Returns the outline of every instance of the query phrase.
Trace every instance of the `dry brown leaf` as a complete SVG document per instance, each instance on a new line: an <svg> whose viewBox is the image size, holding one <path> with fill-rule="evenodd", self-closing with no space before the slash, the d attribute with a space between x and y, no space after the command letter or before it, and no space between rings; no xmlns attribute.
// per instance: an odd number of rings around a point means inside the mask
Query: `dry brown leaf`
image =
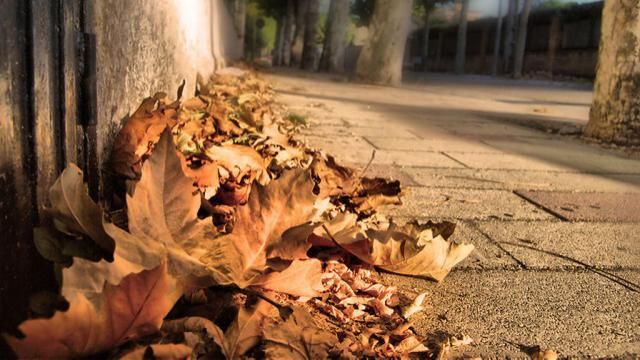
<svg viewBox="0 0 640 360"><path fill-rule="evenodd" d="M187 360L191 358L192 348L184 344L154 344L146 347L140 347L126 354L119 359L122 360L144 360L149 358L149 356L156 360Z"/></svg>
<svg viewBox="0 0 640 360"><path fill-rule="evenodd" d="M163 331L175 334L189 332L199 333L203 331L222 349L226 346L225 341L225 335L219 327L209 319L201 317L187 317L178 319L165 321L162 326Z"/></svg>
<svg viewBox="0 0 640 360"><path fill-rule="evenodd" d="M299 307L294 307L293 312L285 322L271 324L265 328L264 337L264 347L266 358L271 359L302 359L311 360L328 358L330 351L334 350L338 343L337 337L332 333L318 328L312 316L305 310Z"/></svg>
<svg viewBox="0 0 640 360"><path fill-rule="evenodd" d="M400 226L390 221L389 226L380 230L370 229L360 232L354 237L354 232L345 231L333 235L340 246L363 261L385 270L400 274L433 278L438 281L443 280L453 267L467 256L475 247L470 244L457 244L447 239L455 227L452 223L435 224L430 222L425 225L421 225L415 222Z"/></svg>
<svg viewBox="0 0 640 360"><path fill-rule="evenodd" d="M285 270L278 272L273 272L263 275L252 281L252 285L266 289L302 297L312 297L319 296L324 289L322 281L323 271L322 266L322 262L316 259L311 259L307 260L294 260Z"/></svg>
<svg viewBox="0 0 640 360"><path fill-rule="evenodd" d="M112 260L115 245L114 241L104 230L102 225L103 213L99 205L94 202L88 194L87 186L83 182L83 176L82 172L76 165L72 163L64 170L50 189L49 196L51 207L47 209L47 213L58 221L57 226L64 226L64 229L58 229L64 232L87 235L96 242L97 245L104 250L105 256L108 260Z"/></svg>
<svg viewBox="0 0 640 360"><path fill-rule="evenodd" d="M225 332L225 341L222 350L227 359L237 359L253 347L259 343L263 335L263 328L266 320L273 315L274 307L265 301L261 300L249 308L242 306L240 307L236 318Z"/></svg>
<svg viewBox="0 0 640 360"><path fill-rule="evenodd" d="M558 358L558 353L555 351L551 349L547 349L545 350L539 350L535 352L531 355L531 359L534 360L557 360Z"/></svg>
<svg viewBox="0 0 640 360"><path fill-rule="evenodd" d="M314 207L316 197L312 192L313 184L307 171L301 170L291 170L265 187L254 183L248 204L237 208L236 222L233 232L215 239L204 239L196 243L192 242L187 245L187 251L215 271L214 277L218 284L227 284L234 283L242 287L250 285L253 280L267 269L267 253L272 257L277 257L281 254L296 253L297 249L288 247L297 245L280 244L284 232L288 229L314 219L317 211ZM276 252L269 252L269 248L278 248Z"/></svg>
<svg viewBox="0 0 640 360"><path fill-rule="evenodd" d="M423 305L425 299L427 294L429 294L427 292L423 292L416 296L414 300L408 305L402 309L402 315L406 320L414 314L419 312L425 309Z"/></svg>
<svg viewBox="0 0 640 360"><path fill-rule="evenodd" d="M94 354L120 344L129 339L143 336L158 330L163 318L169 311L181 294L173 278L168 275L166 263L162 263L159 267L126 276L119 285L105 284L100 304L96 307L81 294L69 299L71 308L65 312L57 312L51 319L39 319L27 320L18 327L26 336L23 340L5 334L5 339L20 358L66 358Z"/></svg>
<svg viewBox="0 0 640 360"><path fill-rule="evenodd" d="M73 267L63 270L63 284L62 293L66 298L80 291L92 302L99 298L103 283L118 284L123 277L131 273L158 266L163 259L168 259L168 270L171 275L185 279L192 275L205 276L209 273L204 266L185 252L180 245L188 241L197 241L202 237L216 237L215 230L210 221L199 220L197 214L201 199L191 179L184 175L169 132L165 131L151 156L142 166L142 176L139 182L135 184L133 195L127 195L128 218L129 232L107 222L103 223L104 229L116 241L116 247L113 264L102 261L97 263L75 258Z"/></svg>
<svg viewBox="0 0 640 360"><path fill-rule="evenodd" d="M166 127L171 126L175 121L175 111L171 109L164 110L155 108L158 103L158 97L150 97L143 100L142 104L126 122L114 140L110 161L110 167L118 174L131 179L138 178L140 174L141 158L149 149L150 145L155 144Z"/></svg>

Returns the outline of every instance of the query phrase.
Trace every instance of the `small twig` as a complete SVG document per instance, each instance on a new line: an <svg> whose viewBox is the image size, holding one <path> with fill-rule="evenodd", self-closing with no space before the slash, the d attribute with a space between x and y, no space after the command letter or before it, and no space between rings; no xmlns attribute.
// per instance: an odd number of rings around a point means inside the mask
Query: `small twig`
<svg viewBox="0 0 640 360"><path fill-rule="evenodd" d="M326 225L324 224L322 224L322 227L328 236L329 236L330 240L332 240L337 247L340 247L340 245L333 236L330 232Z"/></svg>
<svg viewBox="0 0 640 360"><path fill-rule="evenodd" d="M266 296L260 292L247 288L237 288L237 291L246 295L252 295L257 297L265 301L271 305L277 308L280 315L282 319L286 320L293 311L289 306L279 304L273 300Z"/></svg>
<svg viewBox="0 0 640 360"><path fill-rule="evenodd" d="M358 177L358 182L360 183L366 172L368 170L375 158L376 153L376 149L373 149L371 157L368 163L367 164L363 169Z"/></svg>

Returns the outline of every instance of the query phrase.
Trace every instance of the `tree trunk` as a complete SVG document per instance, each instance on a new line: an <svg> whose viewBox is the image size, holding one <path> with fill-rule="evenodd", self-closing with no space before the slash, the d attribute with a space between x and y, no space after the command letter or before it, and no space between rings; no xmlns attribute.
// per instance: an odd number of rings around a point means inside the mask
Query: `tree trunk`
<svg viewBox="0 0 640 360"><path fill-rule="evenodd" d="M551 78L553 78L554 68L557 49L560 43L561 35L561 22L560 13L555 13L552 18L549 33L548 51L547 58L547 70Z"/></svg>
<svg viewBox="0 0 640 360"><path fill-rule="evenodd" d="M423 69L424 71L428 71L429 48L430 27L429 16L427 13L425 21L424 29L423 56L422 54L423 62Z"/></svg>
<svg viewBox="0 0 640 360"><path fill-rule="evenodd" d="M231 4L233 5L231 10L233 19L234 26L237 32L238 41L244 53L245 32L246 20L246 0L233 0Z"/></svg>
<svg viewBox="0 0 640 360"><path fill-rule="evenodd" d="M291 50L291 66L299 66L301 62L304 42L304 38L306 25L306 16L309 3L308 0L296 0L296 4L295 15L296 19L295 26L295 31L292 45Z"/></svg>
<svg viewBox="0 0 640 360"><path fill-rule="evenodd" d="M320 69L336 73L340 73L344 72L344 60L345 48L347 44L346 39L349 22L349 1L343 0L331 0L329 11L327 17L327 22L324 45L320 65Z"/></svg>
<svg viewBox="0 0 640 360"><path fill-rule="evenodd" d="M511 73L512 66L513 42L513 38L515 26L515 18L518 7L518 0L508 0L508 13L506 21L504 44L503 61L503 69L504 73Z"/></svg>
<svg viewBox="0 0 640 360"><path fill-rule="evenodd" d="M291 61L291 52L294 33L295 23L295 4L294 0L287 0L286 7L283 44L282 57L282 65L289 66Z"/></svg>
<svg viewBox="0 0 640 360"><path fill-rule="evenodd" d="M527 31L528 19L530 11L531 5L531 0L524 0L523 8L520 17L518 28L518 34L514 58L514 77L518 78L522 77L526 45Z"/></svg>
<svg viewBox="0 0 640 360"><path fill-rule="evenodd" d="M305 19L306 25L304 35L304 43L303 47L301 69L314 71L318 62L319 53L318 52L316 40L317 36L317 25L319 18L319 8L320 0L308 0L308 7Z"/></svg>
<svg viewBox="0 0 640 360"><path fill-rule="evenodd" d="M496 77L498 73L499 61L500 49L500 45L502 37L502 4L503 0L498 0L498 9L497 16L496 33L494 43L494 51L492 63L492 75Z"/></svg>
<svg viewBox="0 0 640 360"><path fill-rule="evenodd" d="M283 64L284 37L285 16L281 16L277 21L276 32L276 38L273 51L272 66L279 66Z"/></svg>
<svg viewBox="0 0 640 360"><path fill-rule="evenodd" d="M410 19L413 2L404 0L376 0L374 11L369 27L369 40L362 49L356 67L356 77L361 80L374 83L394 85L400 83L402 78L402 70L403 56L410 24Z"/></svg>
<svg viewBox="0 0 640 360"><path fill-rule="evenodd" d="M608 0L604 2L598 63L593 100L590 112L590 118L585 130L585 136L599 139L606 142L624 145L640 145L640 5L639 1L619 0Z"/></svg>
<svg viewBox="0 0 640 360"><path fill-rule="evenodd" d="M464 72L466 52L466 44L467 22L467 17L469 5L469 0L461 0L461 8L458 29L456 52L455 65L455 73L459 74L463 74Z"/></svg>

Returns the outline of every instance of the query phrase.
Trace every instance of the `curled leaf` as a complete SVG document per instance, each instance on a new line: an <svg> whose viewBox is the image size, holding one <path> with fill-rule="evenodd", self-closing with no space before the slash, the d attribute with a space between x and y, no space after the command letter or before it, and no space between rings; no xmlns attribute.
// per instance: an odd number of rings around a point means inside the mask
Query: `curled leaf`
<svg viewBox="0 0 640 360"><path fill-rule="evenodd" d="M427 294L427 292L423 292L416 296L416 298L412 301L413 302L402 309L402 316L406 319L407 319L412 316L412 315L425 309L423 305L425 299Z"/></svg>
<svg viewBox="0 0 640 360"><path fill-rule="evenodd" d="M102 209L89 196L86 184L84 184L82 171L74 164L70 164L61 174L51 188L49 194L49 199L52 206L46 210L56 221L55 223L61 232L78 235L86 235L96 243L104 252L104 257L108 262L113 260L113 253L115 246L114 240L106 233L102 225L103 215Z"/></svg>
<svg viewBox="0 0 640 360"><path fill-rule="evenodd" d="M341 247L363 261L385 270L400 274L432 278L438 281L443 280L453 267L472 252L475 246L468 244L458 244L446 239L452 234L455 225L451 223L434 224L430 222L424 225L413 222L400 226L391 221L386 228L365 230L354 237L352 232L344 231L344 235L339 233L335 235L335 239Z"/></svg>

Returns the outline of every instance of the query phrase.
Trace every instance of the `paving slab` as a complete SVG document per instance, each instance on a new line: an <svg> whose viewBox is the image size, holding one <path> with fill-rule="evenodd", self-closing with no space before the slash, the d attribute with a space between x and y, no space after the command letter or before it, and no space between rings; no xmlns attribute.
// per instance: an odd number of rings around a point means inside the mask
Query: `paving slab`
<svg viewBox="0 0 640 360"><path fill-rule="evenodd" d="M440 187L455 187L485 189L507 189L576 191L589 192L632 193L640 193L640 175L621 175L574 173L518 170L462 169L439 169L417 168L404 168L404 172L408 174L419 184L423 186Z"/></svg>
<svg viewBox="0 0 640 360"><path fill-rule="evenodd" d="M371 136L375 137L386 136L403 141L411 139L420 139L408 129L403 127L393 127L389 128L377 127L350 127L342 125L338 126L326 125L313 125L308 128L303 130L301 134L312 136L322 137L345 136Z"/></svg>
<svg viewBox="0 0 640 360"><path fill-rule="evenodd" d="M440 138L436 139L418 139L412 140L392 138L391 136L379 136L377 137L364 135L370 142L379 149L390 150L413 151L435 151L456 152L487 153L502 153L502 152L479 141L466 141L458 139L444 140Z"/></svg>
<svg viewBox="0 0 640 360"><path fill-rule="evenodd" d="M576 171L603 173L617 173L640 174L640 160L623 156L567 138L557 139L529 139L517 137L509 140L483 140L487 144L507 153L554 164L558 166L571 168Z"/></svg>
<svg viewBox="0 0 640 360"><path fill-rule="evenodd" d="M511 222L480 222L476 224L478 228L529 269L559 270L566 269L585 268L584 264L601 269L640 269L640 224L599 222L595 223L589 223L585 222L573 223L558 221L515 221Z"/></svg>
<svg viewBox="0 0 640 360"><path fill-rule="evenodd" d="M611 221L615 222L626 221L631 221L640 222L640 194L595 193L556 192L544 191L527 191L521 190L515 192L519 195L553 213L559 217L571 221Z"/></svg>
<svg viewBox="0 0 640 360"><path fill-rule="evenodd" d="M411 186L415 186L419 185L405 170L393 165L373 164L369 165L365 170L363 164L345 164L345 165L364 171L363 176L368 177L381 177L387 179L396 180L400 181L402 187Z"/></svg>
<svg viewBox="0 0 640 360"><path fill-rule="evenodd" d="M356 136L332 137L305 136L309 146L320 149L331 155L335 156L337 160L341 163L364 164L368 163L375 148L364 139Z"/></svg>
<svg viewBox="0 0 640 360"><path fill-rule="evenodd" d="M517 219L538 220L550 220L554 217L509 191L497 190L486 190L442 188L406 187L406 194L403 198L403 204L398 206L390 206L381 211L390 215L399 216L438 219L484 220L491 219L513 220Z"/></svg>
<svg viewBox="0 0 640 360"><path fill-rule="evenodd" d="M508 125L497 122L485 122L487 123L466 124L465 126L455 127L452 131L456 134L476 137L480 139L486 136L491 136L491 137L504 135L509 136L521 136L537 138L546 138L550 136L547 133L536 130L530 129L515 125ZM442 125L449 129L452 126Z"/></svg>
<svg viewBox="0 0 640 360"><path fill-rule="evenodd" d="M484 153L445 152L450 156L471 168L486 169L521 170L531 170L575 172L582 169L576 169L570 165L564 165L556 163L550 160L539 159L524 155Z"/></svg>
<svg viewBox="0 0 640 360"><path fill-rule="evenodd" d="M437 152L400 151L386 150L378 150L373 163L380 164L391 164L403 167L420 167L443 168L464 168L464 165L448 156L443 153Z"/></svg>
<svg viewBox="0 0 640 360"><path fill-rule="evenodd" d="M428 308L411 318L418 332L430 338L437 338L447 334L465 334L473 338L476 345L460 347L451 357L480 357L489 359L528 358L527 354L521 350L522 346L539 346L556 350L561 357L582 358L620 357L626 354L628 358L636 358L640 353L640 324L637 312L640 307L639 295L593 272L581 271L483 271L454 271L441 283L437 284L419 279L388 274L383 275L385 281L395 285L408 294L416 294L426 291ZM615 275L636 283L640 282L640 271L616 271Z"/></svg>

